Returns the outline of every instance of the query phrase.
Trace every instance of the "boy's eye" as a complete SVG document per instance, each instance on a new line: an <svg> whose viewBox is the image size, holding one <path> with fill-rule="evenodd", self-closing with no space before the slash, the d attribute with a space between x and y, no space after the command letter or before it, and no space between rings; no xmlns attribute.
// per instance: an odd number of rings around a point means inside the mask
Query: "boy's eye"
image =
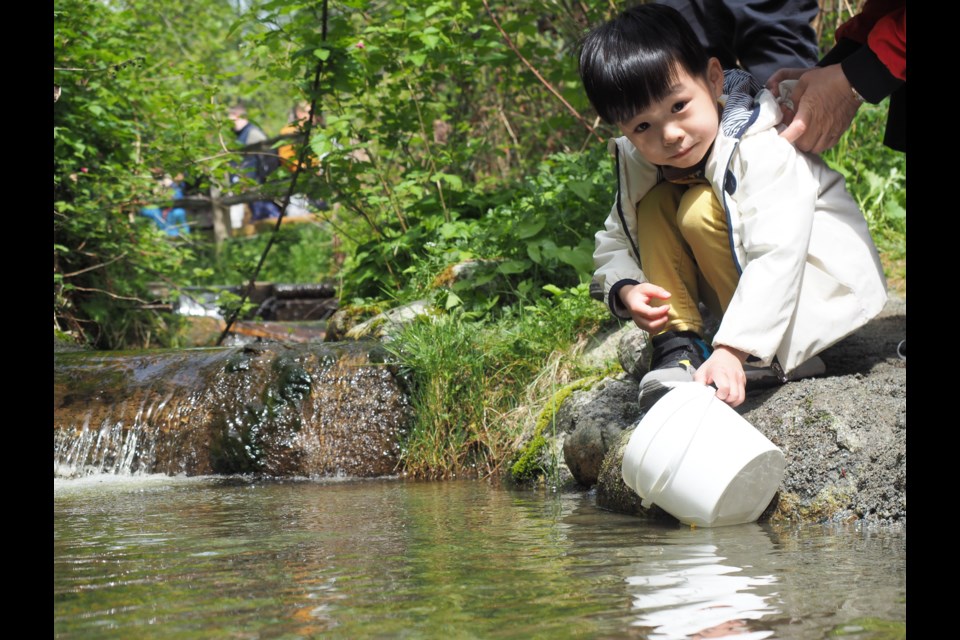
<svg viewBox="0 0 960 640"><path fill-rule="evenodd" d="M685 107L686 103L686 102L681 101L674 104L672 108L672 113L676 113L680 111Z"/></svg>
<svg viewBox="0 0 960 640"><path fill-rule="evenodd" d="M635 131L639 133L644 131L648 129L649 128L649 124L645 122L639 124L635 127Z"/></svg>

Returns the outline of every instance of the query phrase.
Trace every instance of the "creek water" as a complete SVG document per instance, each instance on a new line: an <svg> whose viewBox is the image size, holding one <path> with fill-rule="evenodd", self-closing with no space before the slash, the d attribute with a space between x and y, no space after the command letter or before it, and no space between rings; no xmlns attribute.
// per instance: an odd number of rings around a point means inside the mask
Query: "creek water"
<svg viewBox="0 0 960 640"><path fill-rule="evenodd" d="M650 522L597 509L591 494L512 490L474 481L418 482L399 480L260 480L244 477L97 476L54 480L54 636L60 638L700 638L898 638L906 635L906 529L871 531L839 525L784 528L755 524L707 529Z"/></svg>

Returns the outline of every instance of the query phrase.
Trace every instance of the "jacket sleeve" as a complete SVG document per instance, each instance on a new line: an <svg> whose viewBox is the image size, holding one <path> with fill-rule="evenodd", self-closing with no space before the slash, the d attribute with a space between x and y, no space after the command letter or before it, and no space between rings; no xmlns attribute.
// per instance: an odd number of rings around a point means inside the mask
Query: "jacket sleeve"
<svg viewBox="0 0 960 640"><path fill-rule="evenodd" d="M734 23L729 31L739 63L762 84L775 72L783 68L813 66L818 56L817 36L811 24L819 11L819 3L815 0L793 0L785 2L758 2L754 0L724 0L713 4L727 7L734 17ZM708 16L714 13L715 9L703 15Z"/></svg>
<svg viewBox="0 0 960 640"><path fill-rule="evenodd" d="M850 83L866 101L876 104L894 92L906 82L906 9L904 0L869 0L861 12L843 24L837 31L837 45L820 61L819 67L839 63Z"/></svg>
<svg viewBox="0 0 960 640"><path fill-rule="evenodd" d="M655 166L638 159L631 149L632 145L626 139L610 140L609 149L616 159L617 177L617 194L611 210L604 223L604 228L595 234L595 250L593 255L595 270L591 286L591 295L604 302L615 316L628 320L631 316L617 296L619 289L628 284L637 284L648 281L640 267L640 259L635 238L636 228L636 203L656 184L657 172Z"/></svg>
<svg viewBox="0 0 960 640"><path fill-rule="evenodd" d="M736 348L759 358L764 366L770 364L792 322L798 301L811 233L818 192L818 185L809 163L790 143L780 138L775 129L769 129L741 140L734 171L738 184L731 198L740 215L739 235L745 261L740 280L712 344Z"/></svg>

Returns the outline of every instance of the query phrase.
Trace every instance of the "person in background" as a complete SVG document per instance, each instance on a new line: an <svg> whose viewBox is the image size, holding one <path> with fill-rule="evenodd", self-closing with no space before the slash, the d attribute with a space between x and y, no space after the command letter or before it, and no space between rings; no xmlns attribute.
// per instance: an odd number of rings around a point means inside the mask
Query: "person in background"
<svg viewBox="0 0 960 640"><path fill-rule="evenodd" d="M906 152L906 0L867 0L860 13L841 25L836 32L836 44L814 68L784 68L773 74L767 83L767 88L780 99L785 122L789 124L781 135L801 150L819 153L833 147L850 125L862 102L876 104L890 97L883 144L895 150Z"/></svg>
<svg viewBox="0 0 960 640"><path fill-rule="evenodd" d="M292 194L285 214L290 217L301 217L310 215L312 209L324 211L330 208L324 200L312 200L303 193ZM292 108L290 122L280 130L280 135L290 135L304 132L310 115L310 103L306 101L298 101ZM291 174L297 168L298 145L290 143L280 146L277 151L282 165ZM305 172L314 166L312 153L308 155L300 169ZM313 127L320 128L324 127L322 115L313 118ZM299 144L308 144L305 139ZM302 186L304 182L297 182ZM304 180L305 176L299 179Z"/></svg>
<svg viewBox="0 0 960 640"><path fill-rule="evenodd" d="M158 228L170 236L188 235L190 231L185 209L178 207L166 207L148 206L141 209L142 214L152 219ZM183 175L178 175L176 181L168 175L163 175L159 180L159 186L161 187L162 197L167 197L175 201L183 198L184 194Z"/></svg>
<svg viewBox="0 0 960 640"><path fill-rule="evenodd" d="M279 158L268 149L245 152L242 160L236 165L241 174L261 185L265 183L268 175L279 165ZM261 128L248 119L246 109L241 103L231 107L228 111L228 117L233 123L233 129L238 142L244 146L253 145L264 141L268 138ZM280 208L274 202L267 200L250 202L251 217L253 221L280 217ZM233 182L238 183L240 176L234 176Z"/></svg>

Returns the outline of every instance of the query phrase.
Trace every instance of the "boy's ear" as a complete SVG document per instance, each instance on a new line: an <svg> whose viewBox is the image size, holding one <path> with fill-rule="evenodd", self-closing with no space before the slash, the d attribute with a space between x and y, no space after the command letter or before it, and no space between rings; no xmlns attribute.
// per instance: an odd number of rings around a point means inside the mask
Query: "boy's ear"
<svg viewBox="0 0 960 640"><path fill-rule="evenodd" d="M707 75L708 84L714 94L714 98L719 98L723 93L724 76L722 67L717 57L711 57L708 62Z"/></svg>

